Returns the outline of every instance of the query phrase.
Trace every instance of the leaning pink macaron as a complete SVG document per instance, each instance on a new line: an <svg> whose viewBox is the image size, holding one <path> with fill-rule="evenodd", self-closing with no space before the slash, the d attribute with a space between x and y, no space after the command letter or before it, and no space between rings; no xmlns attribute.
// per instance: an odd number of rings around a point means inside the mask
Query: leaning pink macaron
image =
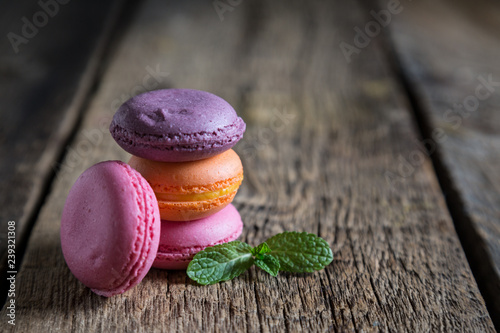
<svg viewBox="0 0 500 333"><path fill-rule="evenodd" d="M240 214L232 204L230 204L218 212L205 218L193 221L187 222L166 221L162 219L161 226L161 232L159 248L153 267L165 269L186 269L195 254L207 247L235 240L241 235L243 226Z"/></svg>
<svg viewBox="0 0 500 333"><path fill-rule="evenodd" d="M156 256L160 234L160 216L155 194L145 179L128 165L119 161L107 161L95 165L85 171L77 180L68 194L62 215L60 236L63 254L69 268L75 277L97 294L107 297L125 292L140 282L150 269Z"/></svg>

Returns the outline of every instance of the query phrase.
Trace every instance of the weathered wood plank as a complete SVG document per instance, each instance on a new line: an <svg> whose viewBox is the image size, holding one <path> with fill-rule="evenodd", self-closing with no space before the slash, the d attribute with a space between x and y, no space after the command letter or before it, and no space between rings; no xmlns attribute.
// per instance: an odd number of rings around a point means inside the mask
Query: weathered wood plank
<svg viewBox="0 0 500 333"><path fill-rule="evenodd" d="M63 4L53 1L42 1L43 7L36 1L3 1L0 5L0 97L2 104L0 111L0 168L0 250L0 272L4 273L6 262L7 221L16 221L16 240L20 252L28 225L41 202L54 171L54 165L65 148L66 140L70 137L78 119L82 105L92 86L100 60L109 41L109 33L122 6L123 0L113 0L94 4L78 1Z"/></svg>
<svg viewBox="0 0 500 333"><path fill-rule="evenodd" d="M209 2L168 3L152 0L146 2L109 67L72 146L75 150L90 141L82 133L91 131L98 138L78 164L67 159L33 230L25 260L17 279L17 329L25 331L120 331L131 332L174 331L248 331L252 332L301 331L494 331L492 324L464 256L428 159L412 178L393 189L384 178L385 171L397 172L396 158L415 150L416 131L405 98L376 41L360 55L357 66L348 66L338 47L340 41L352 38L352 26L365 18L354 2L246 2L225 13L222 23ZM247 121L248 129L244 139L237 146L245 167L245 180L235 200L245 223L243 240L255 245L281 230L302 230L319 234L331 244L335 259L332 265L314 274L282 274L276 279L255 268L235 280L211 286L195 286L183 272L152 270L140 285L123 295L107 299L94 295L74 278L66 267L60 250L59 229L61 211L69 188L83 170L94 163L108 159L127 159L128 155L114 143L106 128L119 100L145 89L143 81L150 82L149 88L186 87L211 91L227 99ZM170 74L158 77L158 82L146 79L151 68ZM5 318L6 307L0 315Z"/></svg>
<svg viewBox="0 0 500 333"><path fill-rule="evenodd" d="M414 92L420 112L428 146L434 153L438 170L441 170L444 187L460 235L472 268L492 316L500 328L500 111L500 6L498 2L485 0L472 3L465 1L420 1L408 4L408 8L395 17L390 29L401 64L400 69L409 82L409 88ZM439 139L431 136L437 131L443 133Z"/></svg>

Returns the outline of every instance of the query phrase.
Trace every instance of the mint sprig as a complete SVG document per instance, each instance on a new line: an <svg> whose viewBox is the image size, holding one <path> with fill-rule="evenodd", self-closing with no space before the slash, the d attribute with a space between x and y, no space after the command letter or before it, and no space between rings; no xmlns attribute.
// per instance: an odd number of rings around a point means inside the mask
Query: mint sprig
<svg viewBox="0 0 500 333"><path fill-rule="evenodd" d="M254 262L255 265L267 272L273 276L277 276L280 269L280 261L273 256L268 254L262 254L260 258L256 258Z"/></svg>
<svg viewBox="0 0 500 333"><path fill-rule="evenodd" d="M255 257L261 256L267 253L271 252L271 250L267 243L265 242L263 242L263 243L254 248L253 247L251 251L252 255L257 256Z"/></svg>
<svg viewBox="0 0 500 333"><path fill-rule="evenodd" d="M282 271L302 273L306 272L310 273L321 269L333 261L333 257L332 252L327 242L323 239L315 235L304 232L300 233L296 232L285 232L272 237L266 241L268 245L272 250L269 254L277 258L280 263L280 270Z"/></svg>
<svg viewBox="0 0 500 333"><path fill-rule="evenodd" d="M284 271L300 273L320 270L333 261L333 254L327 242L316 235L303 232L283 232L272 237L265 242L253 248L244 242L235 241L206 248L196 254L187 269L187 274L190 278L203 285L212 284L233 279L247 270L254 264L275 277L279 271Z"/></svg>
<svg viewBox="0 0 500 333"><path fill-rule="evenodd" d="M251 253L252 248L246 243L238 241L230 242L205 248L205 249L197 253L189 265L187 271L188 276L192 279L203 285L212 284L232 279L238 276L250 268L255 263Z"/></svg>

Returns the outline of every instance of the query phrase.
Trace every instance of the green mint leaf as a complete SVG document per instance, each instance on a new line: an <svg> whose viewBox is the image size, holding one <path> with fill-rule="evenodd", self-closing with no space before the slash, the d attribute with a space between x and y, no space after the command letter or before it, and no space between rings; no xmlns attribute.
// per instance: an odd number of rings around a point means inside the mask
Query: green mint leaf
<svg viewBox="0 0 500 333"><path fill-rule="evenodd" d="M286 232L273 236L265 242L272 249L268 254L279 260L280 266L280 270L284 271L301 273L306 272L310 273L314 271L323 269L327 265L331 263L333 259L333 254L327 242L318 236L304 232Z"/></svg>
<svg viewBox="0 0 500 333"><path fill-rule="evenodd" d="M265 242L253 248L252 251L252 255L259 257L259 255L262 255L271 252L271 250L266 242Z"/></svg>
<svg viewBox="0 0 500 333"><path fill-rule="evenodd" d="M271 255L267 254L260 254L261 258L257 258L254 263L255 263L255 265L267 272L273 276L277 277L280 268L280 264L278 259L277 259Z"/></svg>
<svg viewBox="0 0 500 333"><path fill-rule="evenodd" d="M230 242L209 247L197 253L188 266L187 270L187 274L190 278L203 285L214 284L222 281L226 281L238 276L250 268L254 262L251 250L253 249L248 244L238 241Z"/></svg>

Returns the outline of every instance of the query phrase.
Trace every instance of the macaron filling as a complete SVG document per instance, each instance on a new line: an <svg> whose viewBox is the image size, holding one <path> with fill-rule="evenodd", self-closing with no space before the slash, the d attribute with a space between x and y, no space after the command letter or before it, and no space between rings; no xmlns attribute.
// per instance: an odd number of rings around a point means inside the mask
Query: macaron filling
<svg viewBox="0 0 500 333"><path fill-rule="evenodd" d="M207 191L199 193L155 193L158 201L167 202L181 202L204 201L211 200L236 192L240 185L243 177L240 177L237 181L227 187L219 189L212 191Z"/></svg>

